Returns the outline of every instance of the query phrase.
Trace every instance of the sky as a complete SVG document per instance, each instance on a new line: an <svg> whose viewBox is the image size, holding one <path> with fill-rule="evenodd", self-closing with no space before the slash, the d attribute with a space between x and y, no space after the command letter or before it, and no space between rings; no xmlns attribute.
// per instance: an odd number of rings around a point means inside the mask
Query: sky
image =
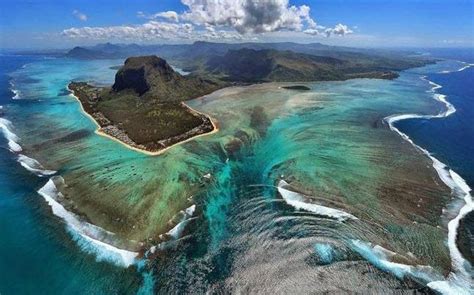
<svg viewBox="0 0 474 295"><path fill-rule="evenodd" d="M78 45L91 45L105 42L151 44L168 43L191 43L198 40L221 42L271 42L288 41L305 43L318 42L327 44L364 47L474 47L474 0L313 0L104 0L0 0L0 48L67 48Z"/></svg>

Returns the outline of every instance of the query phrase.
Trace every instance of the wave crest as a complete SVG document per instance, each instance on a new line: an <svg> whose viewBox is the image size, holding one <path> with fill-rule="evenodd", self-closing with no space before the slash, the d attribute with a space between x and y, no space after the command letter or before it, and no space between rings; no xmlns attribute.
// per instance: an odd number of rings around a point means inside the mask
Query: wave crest
<svg viewBox="0 0 474 295"><path fill-rule="evenodd" d="M459 211L455 218L449 221L448 226L448 247L450 254L453 271L445 280L440 280L435 282L431 282L428 286L445 294L464 294L458 292L459 286L472 286L472 267L468 261L463 257L456 244L457 234L460 220L470 212L474 210L474 204L470 193L471 189L462 177L432 155L429 151L414 143L412 139L406 134L400 131L394 124L399 121L408 119L419 118L429 119L438 118L444 118L449 116L456 112L455 107L446 100L446 96L435 92L443 86L428 80L425 75L421 79L428 82L432 86L433 98L445 104L446 110L436 115L423 115L413 114L395 115L389 116L384 119L388 124L390 129L398 134L432 160L432 164L441 180L449 187L454 195L464 200L465 204Z"/></svg>
<svg viewBox="0 0 474 295"><path fill-rule="evenodd" d="M38 161L25 155L21 154L20 154L17 159L18 161L24 168L38 176L43 177L52 175L56 173L56 171L50 170L45 169Z"/></svg>
<svg viewBox="0 0 474 295"><path fill-rule="evenodd" d="M9 148L12 152L20 152L22 151L22 147L18 144L19 138L16 134L11 131L12 127L12 123L8 120L3 118L0 118L0 128L5 138L7 139Z"/></svg>
<svg viewBox="0 0 474 295"><path fill-rule="evenodd" d="M94 225L81 220L73 213L68 211L56 200L63 197L57 188L55 182L63 182L63 180L60 176L56 176L49 179L48 181L38 192L46 201L51 208L54 215L58 216L65 221L69 232L80 247L84 251L95 255L97 261L106 261L111 262L119 266L127 267L135 263L138 253L118 248L112 245L99 240L99 238L112 238L114 234Z"/></svg>
<svg viewBox="0 0 474 295"><path fill-rule="evenodd" d="M280 180L277 187L278 191L287 204L299 210L301 209L307 211L312 212L318 215L336 219L340 221L344 221L350 219L357 219L356 217L348 213L341 210L319 205L305 202L305 198L302 194L286 189L290 185L284 180Z"/></svg>

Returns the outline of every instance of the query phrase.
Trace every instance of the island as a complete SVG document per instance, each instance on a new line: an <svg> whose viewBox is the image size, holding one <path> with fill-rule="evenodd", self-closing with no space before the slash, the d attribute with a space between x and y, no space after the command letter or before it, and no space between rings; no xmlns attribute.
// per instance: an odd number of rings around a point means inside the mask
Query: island
<svg viewBox="0 0 474 295"><path fill-rule="evenodd" d="M184 101L210 93L226 85L225 83L208 80L195 76L183 76L176 72L172 68L165 60L155 56L127 57L123 66L117 71L114 84L110 87L97 87L84 82L71 82L68 87L75 97L80 101L83 111L92 118L98 126L97 133L119 141L128 147L152 155L158 155L174 144L181 143L196 137L212 133L218 130L216 122L208 116L188 107Z"/></svg>
<svg viewBox="0 0 474 295"><path fill-rule="evenodd" d="M303 85L293 85L289 86L283 86L282 88L290 90L298 90L307 91L312 89L308 87Z"/></svg>
<svg viewBox="0 0 474 295"><path fill-rule="evenodd" d="M356 53L339 52L335 57L329 52L322 56L288 50L240 48L236 49L229 49L225 53L194 55L192 51L179 52L170 59L191 72L186 77L173 70L166 60L155 55L128 57L122 66L111 67L118 70L115 76L115 83L110 87L97 87L84 82L77 81L69 83L68 88L80 102L84 112L91 117L98 126L96 133L118 141L129 148L152 155L158 155L172 146L218 130L217 123L207 115L197 112L186 105L185 101L206 95L225 87L270 82L294 82L339 81L357 78L384 79L392 80L398 77L398 70L433 62L434 61L397 55L389 57ZM77 48L71 51L68 56L85 57L74 53L86 51L88 58L109 56ZM305 85L289 85L281 87L290 90L311 90ZM122 47L108 44L99 48L106 48L107 52ZM189 48L199 51L197 47L203 45L196 44ZM132 46L134 52L139 51L140 47ZM211 44L212 49L219 45Z"/></svg>

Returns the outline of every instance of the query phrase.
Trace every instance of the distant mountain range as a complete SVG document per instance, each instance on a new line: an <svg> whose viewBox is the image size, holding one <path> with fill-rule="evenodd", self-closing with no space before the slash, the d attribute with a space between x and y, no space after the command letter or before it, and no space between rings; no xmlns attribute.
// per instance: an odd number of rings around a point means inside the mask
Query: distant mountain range
<svg viewBox="0 0 474 295"><path fill-rule="evenodd" d="M210 73L221 77L222 80L245 82L292 81L316 81L343 80L358 77L365 77L391 79L399 76L383 67L373 67L372 65L356 63L346 60L325 56L317 56L289 51L240 49L238 50L230 50L223 56L217 56L208 60L205 67L206 71Z"/></svg>
<svg viewBox="0 0 474 295"><path fill-rule="evenodd" d="M332 46L316 43L303 44L290 42L266 43L249 42L245 43L215 43L202 41L198 41L192 44L172 44L152 45L124 44L119 44L105 43L87 47L77 46L66 53L66 57L85 59L96 59L125 58L130 56L143 55L157 55L167 59L178 59L184 57L194 58L204 56L218 55L222 56L230 50L249 49L259 50L270 49L281 51L285 51L289 50L298 53L302 53L323 56L352 58L363 55L378 56L401 56L414 55L416 52L398 50L372 49Z"/></svg>
<svg viewBox="0 0 474 295"><path fill-rule="evenodd" d="M107 43L89 47L76 47L66 53L65 57L84 59L116 59L140 55L157 55L174 65L180 67L184 70L205 77L213 78L218 77L224 81L245 82L280 81L300 81L341 80L361 77L390 79L398 76L392 71L398 71L413 67L421 66L433 61L421 56L416 56L414 52L389 50L366 49L325 45L320 43L301 44L288 42L276 43L215 43L199 41L192 44L170 45L155 45L115 44Z"/></svg>
<svg viewBox="0 0 474 295"><path fill-rule="evenodd" d="M225 44L198 42L191 45L165 45L144 47L134 44L128 45L102 44L89 48L77 47L68 52L67 56L77 58L119 58L130 55L118 69L113 87L95 87L83 82L72 82L68 86L80 100L84 108L101 126L101 131L133 147L151 152L157 152L177 142L210 132L216 128L209 117L189 109L183 102L190 99L205 95L226 86L275 81L285 81L290 82L344 80L352 78L368 78L391 79L398 77L395 71L425 64L430 61L417 57L394 53L383 55L375 53L371 55L364 53L350 51L346 48L336 51L327 50L327 46L319 44L304 45L285 43L271 43L276 47L292 47L310 52L312 47L317 54L312 54L280 49L245 48L243 44ZM192 72L188 75L182 75L175 71L162 56L168 56L172 63L185 65ZM159 52L160 57L153 55L136 56L146 50ZM292 85L286 89L299 90L307 89L300 85ZM252 46L265 46L265 44L248 43Z"/></svg>

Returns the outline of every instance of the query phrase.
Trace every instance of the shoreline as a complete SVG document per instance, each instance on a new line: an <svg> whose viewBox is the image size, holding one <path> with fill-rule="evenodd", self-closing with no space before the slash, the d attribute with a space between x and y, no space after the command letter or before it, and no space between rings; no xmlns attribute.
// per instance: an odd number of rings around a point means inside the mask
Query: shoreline
<svg viewBox="0 0 474 295"><path fill-rule="evenodd" d="M95 118L85 110L83 104L79 98L75 94L74 90L70 89L69 85L68 83L67 89L71 92L70 95L72 97L79 103L81 112L87 116L97 127L94 132L96 134L105 137L123 145L125 147L134 151L139 152L145 154L149 156L157 156L162 154L174 147L200 137L210 135L218 132L219 130L217 123L212 117L208 115L198 111L192 108L183 102L181 102L181 105L186 108L192 113L195 113L204 116L210 120L213 130L209 132L198 134L193 136L177 142L171 145L159 150L154 152L132 146L113 136L106 133L101 130L102 128Z"/></svg>
<svg viewBox="0 0 474 295"><path fill-rule="evenodd" d="M71 94L74 98L78 100L81 108L81 111L91 118L92 120L98 127L95 131L96 134L104 136L116 141L122 144L126 147L135 151L143 153L154 153L150 152L130 146L120 140L101 131L100 130L101 128L97 121L88 113L84 110L82 102L72 92ZM190 141L195 138L206 135L216 133L218 129L211 117L206 115L209 119L214 128L212 131L205 133L196 135L185 140L178 142L163 149L155 153L158 155L165 152L170 148L176 145ZM392 115L394 122L395 123L400 120L406 119L409 117L399 118L407 115ZM432 118L441 118L449 116L451 113L447 114L446 115L446 111L444 116L440 116L441 113L437 115L428 115ZM191 111L199 113L205 115L198 111L193 109L184 103L182 103L184 107L186 107ZM434 98L448 106L449 102L439 99L439 96ZM450 176L455 180L454 174ZM441 87L440 85L436 90ZM443 179L440 174L441 180ZM456 173L453 170L452 173ZM401 118L398 120L395 119ZM454 110L452 113L456 111Z"/></svg>
<svg viewBox="0 0 474 295"><path fill-rule="evenodd" d="M47 182L41 188L36 191L43 199L50 209L52 214L63 220L65 224L65 229L81 250L87 253L95 255L98 261L107 261L121 267L127 268L137 262L140 256L141 249L136 247L119 247L111 242L115 234L106 230L103 228L83 220L72 210L66 208L62 201L63 196L56 186L55 179L64 183L64 179L59 175L56 175L57 171L45 169L40 162L35 159L22 154L22 147L14 140L19 140L18 136L10 130L12 122L4 118L0 118L0 131L7 140L10 147L10 152L15 156L15 160L26 170L40 178L49 177ZM16 146L20 149L11 149L12 145ZM98 236L104 236L100 239ZM108 238L108 241L103 238Z"/></svg>
<svg viewBox="0 0 474 295"><path fill-rule="evenodd" d="M464 205L457 209L456 216L448 221L447 228L448 233L447 238L447 245L450 255L452 269L448 276L441 280L436 280L428 282L427 286L434 290L442 293L454 290L461 291L457 288L462 288L463 283L468 283L472 280L469 275L469 270L465 265L469 263L459 250L457 243L458 230L460 222L466 215L474 210L474 204L470 193L471 189L462 177L442 162L435 157L426 149L416 144L409 136L398 129L394 124L407 119L442 119L448 117L456 112L456 108L446 99L447 95L441 94L436 91L443 86L429 80L423 74L420 78L424 81L428 82L432 88L426 92L433 93L433 99L444 104L445 110L433 115L405 114L396 114L385 117L384 120L392 131L396 132L404 140L411 144L415 148L420 151L432 161L432 166L437 173L439 178L447 187L451 189L451 193L458 199L464 200ZM468 66L456 71L461 71L471 66Z"/></svg>
<svg viewBox="0 0 474 295"><path fill-rule="evenodd" d="M74 212L67 209L61 201L63 196L56 186L57 181L64 183L64 179L60 176L52 176L37 192L44 200L51 209L53 215L57 216L65 222L65 228L76 242L83 252L95 255L98 261L107 261L119 266L126 268L136 263L140 256L140 250L136 248L127 247L123 245L119 247L110 242L114 239L115 233L108 231L101 227L83 220ZM80 240L85 239L86 245Z"/></svg>

